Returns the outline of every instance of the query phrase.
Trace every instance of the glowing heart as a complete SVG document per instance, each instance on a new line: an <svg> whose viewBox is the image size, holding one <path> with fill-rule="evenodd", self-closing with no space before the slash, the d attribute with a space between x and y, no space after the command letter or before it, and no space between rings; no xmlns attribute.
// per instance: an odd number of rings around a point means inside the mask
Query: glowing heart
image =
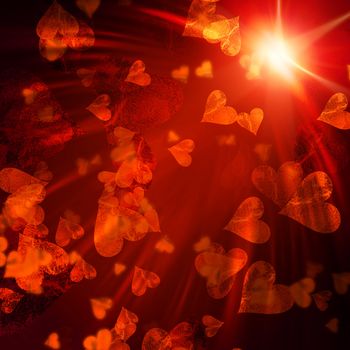
<svg viewBox="0 0 350 350"><path fill-rule="evenodd" d="M350 129L350 112L345 111L348 105L348 101L346 96L342 93L336 93L330 98L321 114L318 119L323 122L327 123L339 129L346 130Z"/></svg>
<svg viewBox="0 0 350 350"><path fill-rule="evenodd" d="M54 332L49 335L44 344L47 347L55 350L60 349L61 346L58 333Z"/></svg>
<svg viewBox="0 0 350 350"><path fill-rule="evenodd" d="M110 109L108 108L111 102L109 95L105 94L101 94L103 95L98 96L86 109L96 116L99 119L103 121L107 121L111 118L112 114Z"/></svg>
<svg viewBox="0 0 350 350"><path fill-rule="evenodd" d="M189 74L189 66L187 65L181 65L180 67L171 71L171 75L173 79L177 80L184 83L187 83L188 78Z"/></svg>
<svg viewBox="0 0 350 350"><path fill-rule="evenodd" d="M13 193L17 191L20 187L28 185L42 183L39 179L28 174L27 173L15 168L3 168L0 172L0 189L8 193Z"/></svg>
<svg viewBox="0 0 350 350"><path fill-rule="evenodd" d="M331 292L327 290L326 291L322 291L312 294L312 297L315 303L315 304L320 311L324 311L328 309L329 304L328 304L332 296L332 292Z"/></svg>
<svg viewBox="0 0 350 350"><path fill-rule="evenodd" d="M334 288L338 295L345 295L347 292L349 288L350 284L350 272L343 272L341 273L333 273L332 275L334 284Z"/></svg>
<svg viewBox="0 0 350 350"><path fill-rule="evenodd" d="M17 306L19 302L20 302L24 295L20 293L16 292L11 289L7 288L0 288L0 311L4 313L8 314L12 313Z"/></svg>
<svg viewBox="0 0 350 350"><path fill-rule="evenodd" d="M186 167L190 166L192 162L192 158L190 154L194 149L195 148L195 144L193 140L189 139L186 139L181 141L175 145L169 148L168 149L180 166Z"/></svg>
<svg viewBox="0 0 350 350"><path fill-rule="evenodd" d="M205 327L205 333L207 337L211 337L215 336L221 327L224 323L225 322L220 321L212 316L210 315L206 315L202 317L202 322Z"/></svg>
<svg viewBox="0 0 350 350"><path fill-rule="evenodd" d="M101 320L105 318L106 316L107 311L112 308L113 303L112 299L104 297L100 298L94 298L90 299L90 303L92 308L93 316L94 314L95 318Z"/></svg>
<svg viewBox="0 0 350 350"><path fill-rule="evenodd" d="M255 135L256 135L264 117L264 113L262 109L258 108L254 108L250 113L251 114L245 113L239 113L237 120L238 124L247 130Z"/></svg>
<svg viewBox="0 0 350 350"><path fill-rule="evenodd" d="M226 95L220 90L213 90L210 94L207 100L204 114L201 122L204 122L224 125L232 124L237 120L238 116L234 108L226 106Z"/></svg>
<svg viewBox="0 0 350 350"><path fill-rule="evenodd" d="M155 248L158 252L163 253L172 254L175 248L173 244L167 237L164 237L157 241Z"/></svg>
<svg viewBox="0 0 350 350"><path fill-rule="evenodd" d="M120 275L126 270L126 266L125 265L120 263L116 263L114 266L114 272L116 276L119 276Z"/></svg>
<svg viewBox="0 0 350 350"><path fill-rule="evenodd" d="M83 344L85 350L109 350L112 342L112 335L110 330L106 329L102 329L97 332L96 336L89 336L84 339Z"/></svg>
<svg viewBox="0 0 350 350"><path fill-rule="evenodd" d="M77 70L77 74L78 76L81 80L82 85L85 87L89 87L92 85L93 81L96 71L92 69L81 68Z"/></svg>
<svg viewBox="0 0 350 350"><path fill-rule="evenodd" d="M305 226L319 233L330 233L334 232L339 228L341 221L340 213L336 207L326 201L330 198L333 189L332 182L326 173L319 171L310 174L301 183L296 192L285 206L280 212L280 214L285 215L291 218Z"/></svg>
<svg viewBox="0 0 350 350"><path fill-rule="evenodd" d="M81 238L84 234L84 230L83 227L78 224L64 218L60 217L58 226L56 231L55 240L57 244L61 247L64 247L68 245L72 239L76 240Z"/></svg>
<svg viewBox="0 0 350 350"><path fill-rule="evenodd" d="M264 206L260 199L256 197L249 197L240 204L234 215L230 221L226 226L225 229L230 231L236 234L250 242L255 243L265 243L270 237L270 229L268 225L260 219L263 215L264 211Z"/></svg>
<svg viewBox="0 0 350 350"><path fill-rule="evenodd" d="M157 288L160 283L160 279L158 275L153 272L144 270L136 266L135 265L134 272L134 273L132 281L132 293L137 296L141 296L146 293L147 289L150 288Z"/></svg>
<svg viewBox="0 0 350 350"><path fill-rule="evenodd" d="M127 341L136 331L138 320L139 322L137 315L123 307L122 308L118 317L116 323L114 327L115 332L118 339L123 341Z"/></svg>
<svg viewBox="0 0 350 350"><path fill-rule="evenodd" d="M225 253L224 249L221 246L212 244L210 250L200 253L195 260L195 265L196 269L201 276L207 279L207 289L208 293L212 298L217 299L225 297L230 291L235 280L235 275L245 266L248 257L245 251L239 248L232 248L229 252Z"/></svg>
<svg viewBox="0 0 350 350"><path fill-rule="evenodd" d="M241 303L239 310L240 313L249 313L276 314L286 312L293 306L294 301L289 289L287 286L280 284L274 284L276 275L273 266L264 261L258 261L251 265L246 273L243 286Z"/></svg>
<svg viewBox="0 0 350 350"><path fill-rule="evenodd" d="M195 69L195 75L199 77L206 78L213 78L212 65L211 61L207 60L206 60L202 62L200 66Z"/></svg>
<svg viewBox="0 0 350 350"><path fill-rule="evenodd" d="M297 305L303 308L306 308L310 306L312 301L311 293L313 292L316 286L315 282L313 279L309 278L304 278L299 281L295 283L293 283L290 287L290 292L294 300Z"/></svg>
<svg viewBox="0 0 350 350"><path fill-rule="evenodd" d="M149 74L145 72L145 65L143 61L139 60L136 60L132 65L129 70L128 77L124 80L127 82L133 83L137 85L145 87L146 86L150 85L151 81L151 78Z"/></svg>
<svg viewBox="0 0 350 350"><path fill-rule="evenodd" d="M143 339L142 346L142 350L183 350L189 350L193 349L193 344L192 340L194 332L193 326L189 323L183 322L175 326L169 333L163 329L157 328L153 328L148 331L145 335Z"/></svg>
<svg viewBox="0 0 350 350"><path fill-rule="evenodd" d="M256 168L254 170L251 177L253 183L258 190L280 207L283 207L296 192L303 178L303 171L301 165L298 163L290 161L285 163L279 168L277 172L269 166L263 165Z"/></svg>
<svg viewBox="0 0 350 350"><path fill-rule="evenodd" d="M74 282L79 282L83 280L84 278L90 280L95 278L97 273L94 267L86 262L79 254L73 251L70 255L70 260L73 265L74 263L74 265L70 273L70 279Z"/></svg>
<svg viewBox="0 0 350 350"><path fill-rule="evenodd" d="M101 0L76 0L76 5L84 12L85 12L87 16L91 18L98 8L100 6Z"/></svg>

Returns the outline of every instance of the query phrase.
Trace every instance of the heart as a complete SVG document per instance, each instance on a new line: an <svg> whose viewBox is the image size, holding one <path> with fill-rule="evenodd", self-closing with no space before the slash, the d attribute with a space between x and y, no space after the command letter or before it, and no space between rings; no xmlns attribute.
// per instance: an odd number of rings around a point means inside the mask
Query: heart
<svg viewBox="0 0 350 350"><path fill-rule="evenodd" d="M280 284L274 284L276 275L273 266L267 262L263 261L257 261L250 266L246 273L243 285L241 302L239 310L240 313L249 313L276 314L286 312L293 306L294 301L289 289L287 286Z"/></svg>
<svg viewBox="0 0 350 350"><path fill-rule="evenodd" d="M55 350L60 349L61 346L58 333L54 332L49 335L44 344L45 346Z"/></svg>
<svg viewBox="0 0 350 350"><path fill-rule="evenodd" d="M101 0L76 0L76 4L87 16L91 18L98 8L100 6Z"/></svg>
<svg viewBox="0 0 350 350"><path fill-rule="evenodd" d="M334 288L338 295L344 295L347 293L350 283L350 272L344 272L340 273L333 273L332 275L334 284Z"/></svg>
<svg viewBox="0 0 350 350"><path fill-rule="evenodd" d="M173 244L167 237L164 237L157 241L155 248L158 252L163 253L172 254L175 248Z"/></svg>
<svg viewBox="0 0 350 350"><path fill-rule="evenodd" d="M190 154L194 149L195 148L195 144L193 140L189 139L184 139L175 145L169 148L168 149L178 163L180 165L183 167L187 167L191 165L192 161L192 158Z"/></svg>
<svg viewBox="0 0 350 350"><path fill-rule="evenodd" d="M169 130L167 137L167 142L170 143L174 143L180 140L180 136L173 130Z"/></svg>
<svg viewBox="0 0 350 350"><path fill-rule="evenodd" d="M187 65L181 65L180 67L171 71L171 75L173 79L177 80L184 83L187 83L188 78L189 74L189 66Z"/></svg>
<svg viewBox="0 0 350 350"><path fill-rule="evenodd" d="M317 307L320 311L324 311L327 310L328 306L329 306L328 303L330 300L332 296L332 292L331 292L327 290L326 291L322 291L312 294L312 297Z"/></svg>
<svg viewBox="0 0 350 350"><path fill-rule="evenodd" d="M90 280L95 278L97 273L94 267L86 262L78 253L74 251L70 253L70 260L71 264L75 264L74 265L70 273L70 277L71 281L75 282L79 282L83 280L83 278Z"/></svg>
<svg viewBox="0 0 350 350"><path fill-rule="evenodd" d="M261 220L259 220L263 215L264 211L264 207L262 202L259 198L255 197L249 197L242 202L236 211L230 222L226 225L225 229L234 233L245 239L250 242L255 243L265 243L269 239L271 234L269 226Z"/></svg>
<svg viewBox="0 0 350 350"><path fill-rule="evenodd" d="M119 263L115 263L114 268L114 274L117 276L121 275L126 269L126 265Z"/></svg>
<svg viewBox="0 0 350 350"><path fill-rule="evenodd" d="M128 76L125 80L126 82L130 82L143 87L150 85L151 81L151 76L147 73L145 73L145 65L143 61L141 60L136 60L132 65L129 70Z"/></svg>
<svg viewBox="0 0 350 350"><path fill-rule="evenodd" d="M143 339L142 346L142 350L181 350L189 350L193 349L193 344L192 340L194 332L193 326L189 323L185 322L181 322L174 327L169 333L163 329L157 328L153 328L148 331L145 335Z"/></svg>
<svg viewBox="0 0 350 350"><path fill-rule="evenodd" d="M230 56L234 56L238 54L241 48L241 39L239 25L239 17L234 17L236 18L228 19L224 18L217 21L212 22L204 28L203 32L203 36L208 42L213 43L220 42L221 49L223 53Z"/></svg>
<svg viewBox="0 0 350 350"><path fill-rule="evenodd" d="M106 94L102 94L97 97L86 109L96 116L99 119L103 121L107 121L111 118L112 114L110 109L107 107L110 105L111 101L110 96Z"/></svg>
<svg viewBox="0 0 350 350"><path fill-rule="evenodd" d="M16 168L3 168L0 172L0 189L8 193L12 194L16 192L19 188L23 186L27 186L33 184L39 184L42 182L37 178L32 176Z"/></svg>
<svg viewBox="0 0 350 350"><path fill-rule="evenodd" d="M292 296L294 300L297 305L303 308L306 308L310 306L312 301L311 294L315 289L316 285L314 280L311 278L304 278L299 281L295 283L292 284L289 289Z"/></svg>
<svg viewBox="0 0 350 350"><path fill-rule="evenodd" d="M40 39L39 44L39 49L40 55L46 59L51 62L55 61L62 57L65 53L67 49L67 44L63 42L60 38L55 38L51 39Z"/></svg>
<svg viewBox="0 0 350 350"><path fill-rule="evenodd" d="M136 157L124 160L118 169L116 175L116 184L121 188L125 188L130 187L134 180L139 184L143 185L149 183L152 179L153 176L150 167L141 159Z"/></svg>
<svg viewBox="0 0 350 350"><path fill-rule="evenodd" d="M206 60L202 62L200 66L195 69L195 72L196 76L204 78L213 78L212 65L211 61L207 60Z"/></svg>
<svg viewBox="0 0 350 350"><path fill-rule="evenodd" d="M138 316L132 312L123 307L122 308L118 317L115 325L114 328L116 335L117 339L124 341L127 341L135 332L137 327L136 325L138 322Z"/></svg>
<svg viewBox="0 0 350 350"><path fill-rule="evenodd" d="M102 329L97 332L96 336L92 336L92 335L89 336L84 339L83 344L85 350L109 350L112 342L112 335L110 330L106 329Z"/></svg>
<svg viewBox="0 0 350 350"><path fill-rule="evenodd" d="M132 281L132 293L137 296L141 296L144 295L147 290L147 288L157 288L160 283L160 279L158 275L156 273L142 269L136 266L135 265L134 272L134 273Z"/></svg>
<svg viewBox="0 0 350 350"><path fill-rule="evenodd" d="M81 82L84 87L89 87L92 85L94 77L96 73L96 70L83 68L81 68L77 70L77 74L80 79L81 79Z"/></svg>
<svg viewBox="0 0 350 350"><path fill-rule="evenodd" d="M259 166L253 170L251 177L254 186L262 193L280 207L283 207L296 192L303 178L303 171L301 166L298 162L289 161L281 165L277 172L272 167L265 165Z"/></svg>
<svg viewBox="0 0 350 350"><path fill-rule="evenodd" d="M328 329L333 333L338 333L339 329L339 319L337 318L333 318L324 326Z"/></svg>
<svg viewBox="0 0 350 350"><path fill-rule="evenodd" d="M236 121L238 117L237 113L233 107L226 106L227 99L225 94L220 90L215 90L210 93L207 100L204 114L201 122L213 123L223 125L228 125L232 124Z"/></svg>
<svg viewBox="0 0 350 350"><path fill-rule="evenodd" d="M60 34L62 37L66 37L68 38L74 36L78 33L79 29L79 25L76 19L59 4L55 0L39 21L36 28L37 35L42 39L47 40L53 40L56 36L56 34Z"/></svg>
<svg viewBox="0 0 350 350"><path fill-rule="evenodd" d="M13 312L16 307L23 297L24 295L20 293L18 293L8 288L0 288L0 302L1 304L0 311L4 313L9 314Z"/></svg>
<svg viewBox="0 0 350 350"><path fill-rule="evenodd" d="M84 230L82 226L69 220L62 217L60 217L58 226L56 231L55 240L57 244L61 247L65 247L66 246L70 243L71 239L77 240L84 236Z"/></svg>
<svg viewBox="0 0 350 350"><path fill-rule="evenodd" d="M255 108L251 110L250 114L243 112L245 113L239 113L238 116L237 121L239 125L255 135L256 135L264 117L264 113L262 109L258 108Z"/></svg>
<svg viewBox="0 0 350 350"><path fill-rule="evenodd" d="M96 319L100 320L104 319L108 310L112 308L113 303L112 299L104 297L100 298L92 298L91 297L90 302L92 309L93 315L94 315Z"/></svg>
<svg viewBox="0 0 350 350"><path fill-rule="evenodd" d="M209 250L212 244L210 237L206 236L202 237L201 237L199 241L196 242L193 246L194 251L198 253L204 251Z"/></svg>
<svg viewBox="0 0 350 350"><path fill-rule="evenodd" d="M346 130L350 129L350 112L345 111L348 105L348 101L346 96L342 93L336 93L330 98L321 114L317 120L327 123L339 129Z"/></svg>
<svg viewBox="0 0 350 350"><path fill-rule="evenodd" d="M234 248L226 253L220 245L212 244L210 250L200 253L195 260L195 267L198 273L203 277L207 279L207 289L208 293L212 298L217 299L225 297L230 291L235 280L235 276L245 265L247 261L247 255L245 251L239 248Z"/></svg>
<svg viewBox="0 0 350 350"><path fill-rule="evenodd" d="M8 246L8 242L6 238L2 236L0 236L0 267L3 267L6 263L6 256L4 252L7 250Z"/></svg>
<svg viewBox="0 0 350 350"><path fill-rule="evenodd" d="M258 53L254 53L251 55L242 55L240 58L239 62L242 67L246 70L246 76L247 80L252 80L261 78L261 69L263 62L262 55Z"/></svg>
<svg viewBox="0 0 350 350"><path fill-rule="evenodd" d="M320 171L309 174L302 182L296 192L285 206L279 213L287 216L307 227L319 233L330 233L334 232L339 228L341 221L340 213L336 207L326 201L331 195L333 187L332 182L328 175Z"/></svg>
<svg viewBox="0 0 350 350"><path fill-rule="evenodd" d="M210 315L206 315L202 317L202 322L205 327L205 333L207 337L212 337L216 335L218 331L224 323L224 322L221 321L217 319Z"/></svg>
<svg viewBox="0 0 350 350"><path fill-rule="evenodd" d="M254 151L260 160L265 163L266 162L270 159L272 145L271 144L267 144L259 143L255 145L254 150Z"/></svg>

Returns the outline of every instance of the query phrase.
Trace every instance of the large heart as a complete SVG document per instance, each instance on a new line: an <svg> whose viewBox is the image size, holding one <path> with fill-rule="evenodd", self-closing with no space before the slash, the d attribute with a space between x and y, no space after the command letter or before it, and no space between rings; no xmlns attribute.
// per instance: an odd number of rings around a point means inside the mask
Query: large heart
<svg viewBox="0 0 350 350"><path fill-rule="evenodd" d="M239 312L244 313L278 314L288 311L293 305L294 301L290 292L289 287L279 284L275 284L275 271L272 265L264 261L258 261L250 266L245 276L242 293L242 297Z"/></svg>
<svg viewBox="0 0 350 350"><path fill-rule="evenodd" d="M148 288L157 288L160 283L160 279L158 275L153 272L142 269L136 266L135 265L134 272L134 273L132 281L132 293L137 296L142 296L146 292Z"/></svg>

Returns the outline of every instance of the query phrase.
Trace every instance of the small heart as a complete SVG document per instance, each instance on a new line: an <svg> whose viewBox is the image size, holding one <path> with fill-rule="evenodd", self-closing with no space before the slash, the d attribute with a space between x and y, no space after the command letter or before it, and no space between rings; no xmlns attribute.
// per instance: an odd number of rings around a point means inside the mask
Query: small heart
<svg viewBox="0 0 350 350"><path fill-rule="evenodd" d="M127 341L135 332L137 327L136 325L138 322L138 316L132 312L123 307L122 308L115 324L114 329L116 333L117 338L123 341Z"/></svg>
<svg viewBox="0 0 350 350"><path fill-rule="evenodd" d="M126 265L119 263L115 263L114 268L114 272L116 276L118 276L122 274L126 269Z"/></svg>
<svg viewBox="0 0 350 350"><path fill-rule="evenodd" d="M180 166L186 167L190 166L192 162L192 158L190 154L194 149L195 148L195 144L193 140L189 139L186 139L181 141L175 145L169 148L168 149Z"/></svg>
<svg viewBox="0 0 350 350"><path fill-rule="evenodd" d="M217 299L225 297L230 291L235 280L236 275L245 265L247 261L247 255L245 251L239 248L232 248L229 252L225 253L224 249L219 245L212 244L210 250L200 253L195 260L195 265L196 269L201 276L207 279L207 289L208 293L212 298Z"/></svg>
<svg viewBox="0 0 350 350"><path fill-rule="evenodd" d="M344 272L340 273L333 273L332 275L334 284L334 288L338 295L345 295L348 291L350 283L350 272Z"/></svg>
<svg viewBox="0 0 350 350"><path fill-rule="evenodd" d="M335 206L327 202L332 193L333 188L332 181L326 173L318 171L308 175L302 182L295 193L283 209L279 213L287 216L307 227L319 233L330 233L334 232L339 228L341 221L340 213Z"/></svg>
<svg viewBox="0 0 350 350"><path fill-rule="evenodd" d="M227 125L233 124L237 120L238 116L234 108L226 106L227 99L225 94L220 90L213 90L210 94L207 100L204 114L201 122L214 123L214 124Z"/></svg>
<svg viewBox="0 0 350 350"><path fill-rule="evenodd" d="M90 302L92 309L93 315L94 315L96 319L100 320L104 319L108 310L112 308L113 303L112 299L104 297L100 298L92 298L91 297Z"/></svg>
<svg viewBox="0 0 350 350"><path fill-rule="evenodd" d="M169 130L167 138L167 142L170 143L174 143L180 140L180 136L173 130Z"/></svg>
<svg viewBox="0 0 350 350"><path fill-rule="evenodd" d="M252 173L251 178L253 183L258 190L280 207L283 207L296 192L303 178L303 171L300 164L292 161L284 163L279 169L277 173L272 167L266 165L258 166Z"/></svg>
<svg viewBox="0 0 350 350"><path fill-rule="evenodd" d="M153 328L148 331L145 335L143 339L142 346L142 350L163 350L167 349L168 350L193 349L193 340L194 330L192 324L185 322L183 322L176 325L169 333L163 329L157 328Z"/></svg>
<svg viewBox="0 0 350 350"><path fill-rule="evenodd" d="M339 319L337 318L332 318L325 326L327 329L333 333L338 333L339 329Z"/></svg>
<svg viewBox="0 0 350 350"><path fill-rule="evenodd" d="M39 49L40 55L46 59L51 62L55 61L62 57L65 53L67 49L67 44L64 42L59 38L47 39L42 39L42 37L39 41Z"/></svg>
<svg viewBox="0 0 350 350"><path fill-rule="evenodd" d="M92 85L96 70L83 68L81 68L77 70L77 74L78 76L81 80L82 85L85 87L89 87Z"/></svg>
<svg viewBox="0 0 350 350"><path fill-rule="evenodd" d="M86 109L96 116L99 119L103 121L107 121L111 118L112 114L110 109L108 108L111 102L110 96L106 94L101 94L103 95L98 96Z"/></svg>
<svg viewBox="0 0 350 350"><path fill-rule="evenodd" d="M202 237L201 237L199 241L196 242L193 246L194 251L198 253L204 251L209 250L212 244L210 237L206 236Z"/></svg>
<svg viewBox="0 0 350 350"><path fill-rule="evenodd" d="M332 292L331 292L327 290L326 291L322 291L312 294L312 297L317 307L320 311L324 311L328 309L329 304L328 304L332 296Z"/></svg>
<svg viewBox="0 0 350 350"><path fill-rule="evenodd" d="M271 234L269 226L264 222L260 219L263 215L264 211L264 207L262 202L259 198L255 197L249 197L240 204L234 215L230 221L226 226L225 229L234 233L245 239L250 242L255 243L265 243L269 239Z"/></svg>
<svg viewBox="0 0 350 350"><path fill-rule="evenodd" d="M70 244L71 239L77 240L84 236L84 228L80 225L62 217L60 217L58 226L56 231L55 240L57 244L61 247L64 247Z"/></svg>
<svg viewBox="0 0 350 350"><path fill-rule="evenodd" d="M60 349L61 346L58 333L54 332L49 335L44 344L45 346L55 350Z"/></svg>
<svg viewBox="0 0 350 350"><path fill-rule="evenodd" d="M346 130L350 129L350 112L345 111L348 105L348 101L346 96L342 93L336 93L330 98L321 114L317 120L327 123L339 129Z"/></svg>
<svg viewBox="0 0 350 350"><path fill-rule="evenodd" d="M83 344L85 350L109 350L112 343L112 334L110 330L106 329L102 329L97 332L96 336L92 336L92 335L89 336L84 339Z"/></svg>
<svg viewBox="0 0 350 350"><path fill-rule="evenodd" d="M139 60L136 60L132 65L129 70L128 76L125 80L126 82L130 82L143 87L150 85L151 82L151 78L149 74L145 72L145 65L143 61Z"/></svg>
<svg viewBox="0 0 350 350"><path fill-rule="evenodd" d="M79 254L73 251L70 255L70 260L73 265L74 263L74 265L70 273L70 277L71 281L75 282L79 282L83 280L83 278L90 280L95 278L97 273L94 267L86 262Z"/></svg>
<svg viewBox="0 0 350 350"><path fill-rule="evenodd" d="M303 308L306 308L310 306L312 301L311 294L315 289L316 285L314 280L311 278L304 278L299 281L295 283L294 283L289 287L290 291L291 294L294 300L297 305Z"/></svg>
<svg viewBox="0 0 350 350"><path fill-rule="evenodd" d="M239 112L237 121L239 125L255 135L256 135L264 117L264 113L262 109L258 108L253 108L255 109L251 110L250 114L243 112L245 113L240 113Z"/></svg>
<svg viewBox="0 0 350 350"><path fill-rule="evenodd" d="M163 253L172 254L175 248L173 243L166 237L164 237L157 241L155 248L158 252Z"/></svg>
<svg viewBox="0 0 350 350"><path fill-rule="evenodd" d="M184 83L187 83L189 74L189 66L187 65L181 65L180 67L171 71L171 75L173 79L177 80Z"/></svg>
<svg viewBox="0 0 350 350"><path fill-rule="evenodd" d="M142 269L136 266L135 265L134 272L134 273L132 281L132 293L137 296L142 296L147 290L147 288L157 288L160 283L160 279L158 275L153 272Z"/></svg>
<svg viewBox="0 0 350 350"><path fill-rule="evenodd" d="M0 172L0 188L1 190L11 194L16 192L20 187L33 184L38 184L43 183L39 179L28 174L16 168L3 168Z"/></svg>
<svg viewBox="0 0 350 350"><path fill-rule="evenodd" d="M225 323L217 319L210 315L206 315L202 317L202 322L205 327L205 333L207 337L211 337L215 336L221 327L221 326Z"/></svg>
<svg viewBox="0 0 350 350"><path fill-rule="evenodd" d="M206 60L202 62L200 66L195 69L195 72L196 76L204 78L213 78L212 65L211 61L207 60Z"/></svg>
<svg viewBox="0 0 350 350"><path fill-rule="evenodd" d="M241 303L239 310L240 313L249 313L276 314L286 312L293 306L294 301L289 289L287 286L279 284L274 284L276 275L273 266L264 261L257 261L249 267L246 273L243 286Z"/></svg>
<svg viewBox="0 0 350 350"><path fill-rule="evenodd" d="M24 295L20 293L16 292L11 289L7 288L0 288L0 311L4 313L8 314L12 313L17 306L19 302L20 302Z"/></svg>
<svg viewBox="0 0 350 350"><path fill-rule="evenodd" d="M98 8L100 6L101 0L76 0L76 3L77 7L81 9L87 16L91 18Z"/></svg>

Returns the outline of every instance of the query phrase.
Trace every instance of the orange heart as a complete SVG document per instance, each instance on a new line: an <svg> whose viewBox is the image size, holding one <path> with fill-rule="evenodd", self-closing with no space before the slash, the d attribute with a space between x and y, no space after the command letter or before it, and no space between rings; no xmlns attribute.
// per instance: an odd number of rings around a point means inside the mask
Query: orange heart
<svg viewBox="0 0 350 350"><path fill-rule="evenodd" d="M202 317L202 322L205 327L205 333L207 337L212 337L216 335L218 331L224 323L225 322L220 321L212 316L210 315L206 315Z"/></svg>
<svg viewBox="0 0 350 350"><path fill-rule="evenodd" d="M296 192L303 178L303 171L301 165L296 162L291 161L285 163L279 168L277 173L272 167L266 165L258 166L252 173L251 179L257 189L276 204L282 208Z"/></svg>
<svg viewBox="0 0 350 350"><path fill-rule="evenodd" d="M264 117L264 113L262 109L258 108L253 108L255 109L251 110L250 114L243 112L245 113L239 113L237 120L238 124L247 130L255 135L256 135Z"/></svg>
<svg viewBox="0 0 350 350"><path fill-rule="evenodd" d="M84 87L88 87L92 85L96 70L83 68L81 68L77 70L77 74L78 76L81 80L81 82Z"/></svg>
<svg viewBox="0 0 350 350"><path fill-rule="evenodd" d="M292 284L289 288L290 288L290 292L294 300L297 305L303 308L306 308L310 306L312 301L311 295L310 295L314 290L316 286L315 281L311 278L304 278L299 281L295 283Z"/></svg>
<svg viewBox="0 0 350 350"><path fill-rule="evenodd" d="M145 73L145 65L143 61L141 60L136 60L132 65L129 70L128 76L125 80L126 82L130 82L143 87L150 85L151 81L151 76L147 73Z"/></svg>
<svg viewBox="0 0 350 350"><path fill-rule="evenodd" d="M339 319L337 318L333 318L325 325L327 329L333 333L338 333L339 329Z"/></svg>
<svg viewBox="0 0 350 350"><path fill-rule="evenodd" d="M3 253L7 250L8 246L8 242L6 238L2 236L0 236L0 267L3 267L6 263L6 259L7 259L5 254Z"/></svg>
<svg viewBox="0 0 350 350"><path fill-rule="evenodd" d="M240 58L239 62L241 66L245 69L246 69L246 77L248 80L252 80L261 78L261 69L263 62L263 60L260 54L254 53L251 55L242 55Z"/></svg>
<svg viewBox="0 0 350 350"><path fill-rule="evenodd" d="M15 168L3 168L0 172L0 189L8 193L12 194L16 192L19 188L23 186L27 186L33 184L38 184L43 183L39 179L28 174L27 173Z"/></svg>
<svg viewBox="0 0 350 350"><path fill-rule="evenodd" d="M239 310L240 313L251 313L274 314L282 313L287 311L292 307L294 302L292 296L288 287L280 284L274 284L276 275L273 266L264 261L257 261L249 267L246 273L243 286L241 303Z"/></svg>
<svg viewBox="0 0 350 350"><path fill-rule="evenodd" d="M112 114L110 109L107 107L110 105L111 101L110 96L106 94L101 94L103 95L98 96L86 109L90 111L93 114L99 119L103 121L107 121L111 118Z"/></svg>
<svg viewBox="0 0 350 350"><path fill-rule="evenodd" d="M205 236L201 238L200 239L200 240L196 242L193 246L194 251L198 253L204 251L209 250L212 244L210 238L211 237Z"/></svg>
<svg viewBox="0 0 350 350"><path fill-rule="evenodd" d="M245 251L239 248L232 248L229 252L225 253L224 249L219 245L212 244L210 250L200 253L195 260L195 267L199 274L207 279L207 289L208 293L212 298L219 299L225 297L230 291L235 280L235 275L245 266L248 257Z"/></svg>
<svg viewBox="0 0 350 350"><path fill-rule="evenodd" d="M226 125L232 124L236 121L238 117L237 113L233 107L226 106L227 99L225 94L220 90L213 90L210 94L207 100L204 114L201 122L213 123L217 124Z"/></svg>
<svg viewBox="0 0 350 350"><path fill-rule="evenodd" d="M91 18L98 8L100 6L101 0L75 0L76 4L87 16Z"/></svg>
<svg viewBox="0 0 350 350"><path fill-rule="evenodd" d="M142 296L147 290L147 288L157 288L160 283L160 279L158 275L153 272L145 270L142 269L136 266L135 265L134 272L134 273L132 281L132 293L137 296Z"/></svg>
<svg viewBox="0 0 350 350"><path fill-rule="evenodd" d="M168 149L180 166L186 167L190 166L192 162L192 158L190 154L194 149L195 148L195 144L193 140L189 139L186 139L181 141L175 145L169 148Z"/></svg>
<svg viewBox="0 0 350 350"><path fill-rule="evenodd" d="M101 298L94 298L90 299L90 303L92 308L93 316L94 314L95 318L100 320L104 319L108 310L112 308L113 302L110 298L103 297Z"/></svg>
<svg viewBox="0 0 350 350"><path fill-rule="evenodd" d="M262 202L259 198L255 197L249 197L240 204L234 215L230 221L226 226L225 229L230 231L236 234L250 242L255 243L265 243L270 237L270 229L268 225L260 219L264 212L264 207Z"/></svg>
<svg viewBox="0 0 350 350"><path fill-rule="evenodd" d="M89 336L84 339L83 344L85 350L109 350L112 342L112 335L110 330L106 329L102 329L98 331L96 336Z"/></svg>
<svg viewBox="0 0 350 350"><path fill-rule="evenodd" d="M169 130L167 138L168 143L172 143L176 142L180 140L180 136L173 130Z"/></svg>
<svg viewBox="0 0 350 350"><path fill-rule="evenodd" d="M8 314L12 313L24 295L16 292L8 288L0 288L0 296L1 306L0 311L5 313Z"/></svg>
<svg viewBox="0 0 350 350"><path fill-rule="evenodd" d="M137 315L123 307L122 308L118 317L115 325L114 328L116 335L117 339L124 341L127 341L135 332L137 327L136 324L138 323L138 319Z"/></svg>
<svg viewBox="0 0 350 350"><path fill-rule="evenodd" d="M319 233L330 233L334 232L339 228L341 221L340 213L336 207L326 201L331 195L333 189L331 180L326 173L319 171L309 174L302 182L296 192L285 206L279 213L287 216L307 227Z"/></svg>
<svg viewBox="0 0 350 350"><path fill-rule="evenodd" d="M50 348L55 350L60 349L61 346L58 333L54 332L49 335L44 344L46 346Z"/></svg>
<svg viewBox="0 0 350 350"><path fill-rule="evenodd" d="M202 62L200 66L195 69L195 72L196 76L204 78L213 78L212 65L211 61L207 60L206 60Z"/></svg>
<svg viewBox="0 0 350 350"><path fill-rule="evenodd" d="M343 272L341 273L333 273L332 275L334 284L334 288L338 295L345 295L347 292L349 288L350 282L350 272Z"/></svg>
<svg viewBox="0 0 350 350"><path fill-rule="evenodd" d="M312 294L312 297L317 307L320 311L324 311L327 310L328 306L329 306L328 303L330 300L332 296L332 292L331 292L327 290L326 291L322 291Z"/></svg>
<svg viewBox="0 0 350 350"><path fill-rule="evenodd" d="M187 83L188 78L189 74L189 66L187 65L181 65L179 68L172 70L171 75L173 79L178 80L181 82L186 83Z"/></svg>
<svg viewBox="0 0 350 350"><path fill-rule="evenodd" d="M175 248L174 246L167 237L164 237L157 241L155 248L158 252L172 254Z"/></svg>
<svg viewBox="0 0 350 350"><path fill-rule="evenodd" d="M71 281L76 282L80 282L83 278L88 279L90 280L95 278L97 273L94 267L86 262L79 254L74 251L70 253L70 258L71 264L75 264L74 265L70 273L70 277Z"/></svg>
<svg viewBox="0 0 350 350"><path fill-rule="evenodd" d="M67 219L60 217L58 226L56 231L55 240L58 245L62 247L64 247L68 245L72 239L76 240L81 238L84 234L84 230L82 226Z"/></svg>
<svg viewBox="0 0 350 350"><path fill-rule="evenodd" d="M169 333L162 329L158 328L153 328L148 331L145 335L143 339L142 346L142 350L181 350L189 350L193 349L193 344L192 340L194 332L193 326L189 323L185 322L181 322L172 329Z"/></svg>
<svg viewBox="0 0 350 350"><path fill-rule="evenodd" d="M348 105L348 101L346 96L342 93L336 93L330 98L321 114L317 120L327 123L339 129L346 130L350 129L350 112L345 111Z"/></svg>
<svg viewBox="0 0 350 350"><path fill-rule="evenodd" d="M125 265L120 263L116 263L114 266L114 271L115 275L119 276L120 275L126 270L126 266Z"/></svg>

